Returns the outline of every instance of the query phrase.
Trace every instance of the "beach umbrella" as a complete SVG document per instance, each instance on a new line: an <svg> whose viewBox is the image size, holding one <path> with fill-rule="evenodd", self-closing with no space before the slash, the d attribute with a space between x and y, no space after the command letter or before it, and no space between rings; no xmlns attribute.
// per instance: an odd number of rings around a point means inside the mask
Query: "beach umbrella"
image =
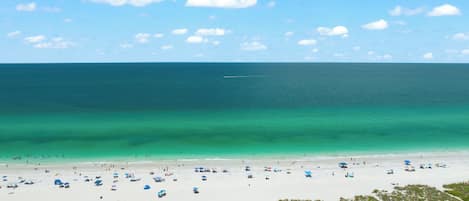
<svg viewBox="0 0 469 201"><path fill-rule="evenodd" d="M144 185L144 190L149 190L151 188L150 185Z"/></svg>
<svg viewBox="0 0 469 201"><path fill-rule="evenodd" d="M158 198L159 197L160 198L164 196L166 196L166 190L163 189L161 190L157 193Z"/></svg>
<svg viewBox="0 0 469 201"><path fill-rule="evenodd" d="M306 170L308 171L304 171L306 177L311 177L312 175L312 174L311 170Z"/></svg>
<svg viewBox="0 0 469 201"><path fill-rule="evenodd" d="M55 185L61 185L62 183L63 182L59 179L55 179L54 184Z"/></svg>
<svg viewBox="0 0 469 201"><path fill-rule="evenodd" d="M345 162L340 162L339 165L340 168L347 168L348 166L349 165Z"/></svg>
<svg viewBox="0 0 469 201"><path fill-rule="evenodd" d="M103 184L102 181L103 180L97 180L94 182L96 186L101 186Z"/></svg>
<svg viewBox="0 0 469 201"><path fill-rule="evenodd" d="M193 187L193 192L196 194L200 193L199 192L198 187Z"/></svg>
<svg viewBox="0 0 469 201"><path fill-rule="evenodd" d="M409 160L404 160L405 165L410 165L411 163L411 161Z"/></svg>
<svg viewBox="0 0 469 201"><path fill-rule="evenodd" d="M206 181L207 179L208 178L204 175L203 177L202 175L202 181Z"/></svg>

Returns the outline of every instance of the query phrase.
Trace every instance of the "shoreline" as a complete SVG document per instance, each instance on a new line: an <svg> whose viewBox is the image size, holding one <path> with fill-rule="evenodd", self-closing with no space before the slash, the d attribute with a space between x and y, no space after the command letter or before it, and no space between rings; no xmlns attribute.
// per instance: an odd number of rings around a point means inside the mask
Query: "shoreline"
<svg viewBox="0 0 469 201"><path fill-rule="evenodd" d="M183 161L191 162L196 161L200 162L205 161L229 161L250 160L254 161L277 160L291 160L304 161L349 158L388 158L408 156L408 157L433 156L438 156L469 155L469 149L463 148L459 149L442 151L429 151L418 149L422 151L404 150L396 152L382 151L357 152L318 153L298 154L263 154L251 155L247 154L239 155L231 154L233 155L196 156L192 157L184 156L180 157L174 156L167 156L163 157L159 156L155 156L115 157L101 157L91 158L87 157L79 158L62 158L58 157L52 158L29 158L25 157L17 160L11 158L7 159L0 157L0 165L7 164L34 164L38 163L45 164L65 164L98 163L155 163L178 162L176 161L185 162Z"/></svg>

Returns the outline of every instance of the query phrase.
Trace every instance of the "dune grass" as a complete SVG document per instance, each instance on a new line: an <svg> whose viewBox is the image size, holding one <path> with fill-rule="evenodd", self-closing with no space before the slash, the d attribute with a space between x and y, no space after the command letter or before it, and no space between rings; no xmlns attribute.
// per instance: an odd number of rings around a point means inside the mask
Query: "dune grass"
<svg viewBox="0 0 469 201"><path fill-rule="evenodd" d="M441 191L433 187L428 186L424 185L409 185L402 187L395 187L393 191L389 192L385 190L374 190L372 195L365 196L361 195L362 196L356 196L352 199L340 198L340 201L392 201L401 200L424 201L442 200L449 201L459 201L461 200L443 191Z"/></svg>
<svg viewBox="0 0 469 201"><path fill-rule="evenodd" d="M464 201L469 201L469 181L465 182L457 183L445 185L443 187L447 189L447 190L444 191L452 195L460 198Z"/></svg>

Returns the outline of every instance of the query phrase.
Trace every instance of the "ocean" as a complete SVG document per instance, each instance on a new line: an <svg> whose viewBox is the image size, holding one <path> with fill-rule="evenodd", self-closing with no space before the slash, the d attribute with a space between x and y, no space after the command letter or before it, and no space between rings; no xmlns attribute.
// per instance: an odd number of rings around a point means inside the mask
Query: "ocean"
<svg viewBox="0 0 469 201"><path fill-rule="evenodd" d="M365 63L118 63L90 64L0 64L0 159L7 160L13 158L47 160L97 160L117 158L191 158L224 157L229 158L297 155L302 156L327 154L380 153L469 150L469 64L387 64Z"/></svg>

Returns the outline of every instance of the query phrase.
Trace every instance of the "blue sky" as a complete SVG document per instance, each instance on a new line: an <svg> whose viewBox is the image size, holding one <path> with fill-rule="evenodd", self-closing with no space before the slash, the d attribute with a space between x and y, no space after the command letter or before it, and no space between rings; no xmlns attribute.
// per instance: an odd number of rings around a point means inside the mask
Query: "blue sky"
<svg viewBox="0 0 469 201"><path fill-rule="evenodd" d="M35 0L31 1L3 0L0 4L0 63L31 62L128 62L207 61L228 62L249 61L342 62L469 62L469 1L465 0L326 0L144 0Z"/></svg>

